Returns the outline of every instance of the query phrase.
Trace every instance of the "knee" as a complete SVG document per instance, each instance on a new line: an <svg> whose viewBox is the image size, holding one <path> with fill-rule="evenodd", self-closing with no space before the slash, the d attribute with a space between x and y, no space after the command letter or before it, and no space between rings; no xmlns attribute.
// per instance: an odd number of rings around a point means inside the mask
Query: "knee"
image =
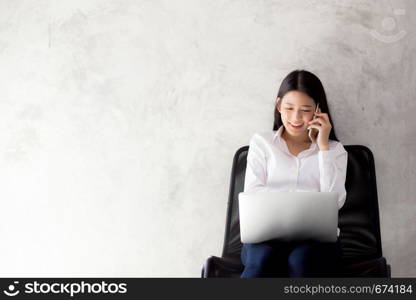
<svg viewBox="0 0 416 300"><path fill-rule="evenodd" d="M288 257L288 267L293 277L311 277L327 275L331 275L334 271L336 267L336 260L335 251L332 244L319 244L310 243L297 246Z"/></svg>
<svg viewBox="0 0 416 300"><path fill-rule="evenodd" d="M311 254L311 248L306 245L302 246L298 246L292 251L288 257L288 267L291 273L295 275L296 276L307 276L307 272L310 270L310 266L314 263L313 261L313 257Z"/></svg>
<svg viewBox="0 0 416 300"><path fill-rule="evenodd" d="M244 244L245 249L242 250L245 251L243 262L244 266L259 267L263 267L267 265L270 261L272 258L272 249L273 248L268 245L260 244Z"/></svg>

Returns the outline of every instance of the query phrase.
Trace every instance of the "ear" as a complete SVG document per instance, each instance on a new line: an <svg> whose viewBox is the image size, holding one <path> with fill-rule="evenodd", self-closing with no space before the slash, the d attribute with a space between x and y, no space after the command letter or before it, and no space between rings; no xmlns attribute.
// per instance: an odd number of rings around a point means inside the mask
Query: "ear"
<svg viewBox="0 0 416 300"><path fill-rule="evenodd" d="M280 114L281 112L281 102L282 102L280 97L277 97L276 102L276 108L279 112Z"/></svg>

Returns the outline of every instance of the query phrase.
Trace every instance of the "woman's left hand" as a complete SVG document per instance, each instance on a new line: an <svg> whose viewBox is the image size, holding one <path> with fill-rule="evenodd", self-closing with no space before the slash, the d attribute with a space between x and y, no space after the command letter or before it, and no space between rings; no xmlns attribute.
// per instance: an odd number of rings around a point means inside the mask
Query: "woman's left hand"
<svg viewBox="0 0 416 300"><path fill-rule="evenodd" d="M316 139L316 143L317 143L320 150L329 150L329 137L332 127L327 113L323 113L319 111L320 112L315 112L316 118L308 122L308 128L314 128L318 130L318 134Z"/></svg>

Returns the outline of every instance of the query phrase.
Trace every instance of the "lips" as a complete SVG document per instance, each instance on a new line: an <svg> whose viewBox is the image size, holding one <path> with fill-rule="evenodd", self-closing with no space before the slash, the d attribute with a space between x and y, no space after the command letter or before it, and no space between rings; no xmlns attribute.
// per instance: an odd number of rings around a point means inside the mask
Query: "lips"
<svg viewBox="0 0 416 300"><path fill-rule="evenodd" d="M299 129L303 127L303 124L296 126L295 125L290 123L290 126L291 124L292 128L297 129Z"/></svg>

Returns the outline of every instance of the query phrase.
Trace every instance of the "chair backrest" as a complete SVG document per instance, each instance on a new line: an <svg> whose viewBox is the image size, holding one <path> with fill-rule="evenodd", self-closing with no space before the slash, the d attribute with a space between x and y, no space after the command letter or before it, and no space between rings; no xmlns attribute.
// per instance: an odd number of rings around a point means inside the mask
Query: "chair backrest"
<svg viewBox="0 0 416 300"><path fill-rule="evenodd" d="M378 202L374 159L372 153L367 147L360 145L349 145L344 147L348 153L348 160L346 181L345 186L347 193L347 197L344 205L339 212L339 227L341 231L340 238L343 255L343 259L352 260L357 260L382 257ZM240 231L238 201L238 194L244 190L244 185L246 166L246 162L249 146L244 146L237 151L234 157L231 174L230 186L226 222L226 229L225 233L222 257L239 258L242 246L240 238Z"/></svg>

